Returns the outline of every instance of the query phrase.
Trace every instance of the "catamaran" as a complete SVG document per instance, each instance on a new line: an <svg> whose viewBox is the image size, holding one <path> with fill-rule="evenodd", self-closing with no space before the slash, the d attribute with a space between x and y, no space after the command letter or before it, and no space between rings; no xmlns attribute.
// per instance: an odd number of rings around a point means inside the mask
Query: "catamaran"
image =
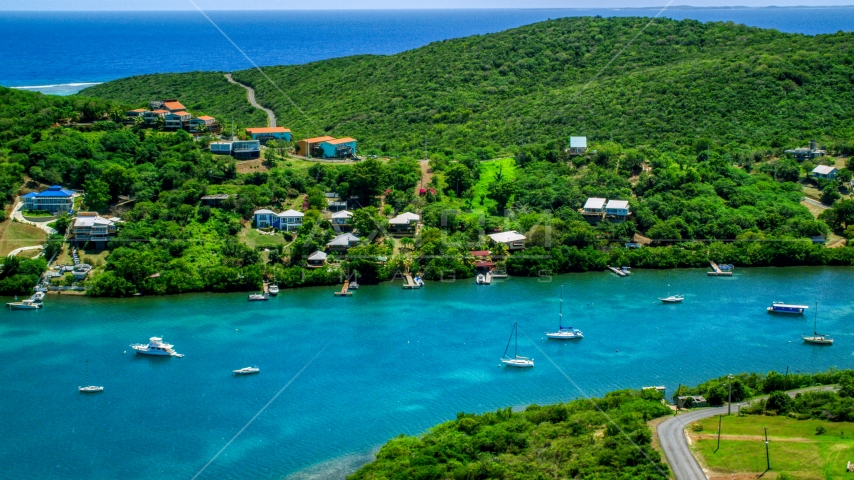
<svg viewBox="0 0 854 480"><path fill-rule="evenodd" d="M806 343L821 345L833 345L833 340L830 336L822 334L818 334L816 330L817 320L817 301L816 303L816 309L814 319L814 331L813 336L802 336L803 341Z"/></svg>
<svg viewBox="0 0 854 480"><path fill-rule="evenodd" d="M809 308L808 306L798 305L786 304L782 302L773 302L771 307L768 307L767 310L770 313L796 314L804 314L805 310Z"/></svg>
<svg viewBox="0 0 854 480"><path fill-rule="evenodd" d="M535 359L517 355L518 345L518 321L514 325L503 356L500 361L506 366L520 368L530 368L534 366L534 360ZM514 357L508 357L507 352L509 348L510 341L514 339L516 340L514 348Z"/></svg>
<svg viewBox="0 0 854 480"><path fill-rule="evenodd" d="M556 332L544 332L545 336L550 339L558 339L562 340L579 339L583 338L583 332L570 326L566 327L562 327L562 302L563 286L561 286L559 313L559 330Z"/></svg>

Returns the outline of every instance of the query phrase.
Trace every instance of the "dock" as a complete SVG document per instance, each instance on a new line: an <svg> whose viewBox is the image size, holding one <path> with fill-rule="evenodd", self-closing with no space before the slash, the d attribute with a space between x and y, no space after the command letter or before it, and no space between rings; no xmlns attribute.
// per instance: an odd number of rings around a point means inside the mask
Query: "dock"
<svg viewBox="0 0 854 480"><path fill-rule="evenodd" d="M615 267L608 266L606 267L614 273L621 277L624 277L628 276L628 272L626 272L622 270Z"/></svg>
<svg viewBox="0 0 854 480"><path fill-rule="evenodd" d="M413 279L411 274L407 273L405 275L404 273L405 282L403 286L404 289L416 289L421 288L421 285L418 285Z"/></svg>
<svg viewBox="0 0 854 480"><path fill-rule="evenodd" d="M708 276L732 276L734 272L730 271L722 271L719 267L714 261L710 261L710 264L713 270L713 271L707 273Z"/></svg>
<svg viewBox="0 0 854 480"><path fill-rule="evenodd" d="M344 296L347 297L352 296L353 293L349 289L350 282L349 279L344 282L342 289L339 291L333 292L336 297L340 296Z"/></svg>

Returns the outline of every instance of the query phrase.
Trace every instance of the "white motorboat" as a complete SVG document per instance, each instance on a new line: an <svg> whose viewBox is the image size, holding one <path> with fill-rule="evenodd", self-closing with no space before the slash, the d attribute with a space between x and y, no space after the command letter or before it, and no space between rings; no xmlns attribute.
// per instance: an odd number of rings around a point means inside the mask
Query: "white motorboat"
<svg viewBox="0 0 854 480"><path fill-rule="evenodd" d="M32 296L27 299L20 301L11 302L7 303L7 307L11 309L38 309L43 307L43 300L45 297L45 293L41 291L36 291Z"/></svg>
<svg viewBox="0 0 854 480"><path fill-rule="evenodd" d="M249 301L265 301L269 300L269 296L266 294L251 294L247 297Z"/></svg>
<svg viewBox="0 0 854 480"><path fill-rule="evenodd" d="M832 345L834 341L830 336L822 334L818 334L816 330L817 324L817 301L816 304L816 309L814 319L814 332L812 336L802 336L803 341L807 343L819 345Z"/></svg>
<svg viewBox="0 0 854 480"><path fill-rule="evenodd" d="M529 368L534 367L534 359L518 355L517 351L518 349L518 323L514 323L514 326L507 344L504 354L501 359L502 364L509 367L522 368ZM509 348L510 341L516 338L514 349L514 357L507 357L507 352Z"/></svg>
<svg viewBox="0 0 854 480"><path fill-rule="evenodd" d="M103 386L86 385L85 387L79 386L78 389L80 393L94 393L103 392L104 388ZM89 382L88 358L86 361L86 384L90 383Z"/></svg>
<svg viewBox="0 0 854 480"><path fill-rule="evenodd" d="M681 295L671 295L669 296L664 298L660 298L658 299L664 303L679 303L683 301L685 296Z"/></svg>
<svg viewBox="0 0 854 480"><path fill-rule="evenodd" d="M476 284L485 284L485 276L482 274L478 274L476 277Z"/></svg>
<svg viewBox="0 0 854 480"><path fill-rule="evenodd" d="M562 300L563 286L561 286L561 291L559 311L559 330L556 332L545 332L544 334L547 338L551 339L566 340L579 339L583 338L583 332L570 326L566 327L562 327Z"/></svg>
<svg viewBox="0 0 854 480"><path fill-rule="evenodd" d="M139 354L155 355L164 356L169 356L184 357L173 350L173 345L162 342L162 338L158 337L151 337L149 344L133 344L129 346Z"/></svg>
<svg viewBox="0 0 854 480"><path fill-rule="evenodd" d="M275 284L270 284L268 287L268 291L270 295L276 295L279 293L279 289L278 285L274 283Z"/></svg>
<svg viewBox="0 0 854 480"><path fill-rule="evenodd" d="M236 370L233 370L233 375L246 375L255 374L260 372L260 369L257 367L247 367Z"/></svg>

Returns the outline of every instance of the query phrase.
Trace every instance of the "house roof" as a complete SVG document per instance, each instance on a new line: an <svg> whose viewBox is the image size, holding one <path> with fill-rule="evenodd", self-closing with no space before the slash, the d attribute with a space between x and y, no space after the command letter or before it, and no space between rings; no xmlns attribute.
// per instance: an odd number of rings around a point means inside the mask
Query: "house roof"
<svg viewBox="0 0 854 480"><path fill-rule="evenodd" d="M586 202L583 209L602 209L606 202L606 198L590 197Z"/></svg>
<svg viewBox="0 0 854 480"><path fill-rule="evenodd" d="M359 237L351 233L345 233L334 238L329 242L328 241L327 246L349 246L351 242L359 242Z"/></svg>
<svg viewBox="0 0 854 480"><path fill-rule="evenodd" d="M251 127L245 129L246 133L249 134L275 133L289 133L291 129L287 129L283 127Z"/></svg>
<svg viewBox="0 0 854 480"><path fill-rule="evenodd" d="M182 111L186 109L186 107L179 102L177 101L165 101L163 104L164 107L168 109L173 111L177 110Z"/></svg>
<svg viewBox="0 0 854 480"><path fill-rule="evenodd" d="M345 138L334 139L325 141L324 143L328 143L332 145L336 145L353 142L357 142L355 141L357 140L349 137L345 137Z"/></svg>
<svg viewBox="0 0 854 480"><path fill-rule="evenodd" d="M335 219L342 218L351 218L353 215L353 213L349 211L345 210L341 210L331 215L331 218Z"/></svg>
<svg viewBox="0 0 854 480"><path fill-rule="evenodd" d="M475 266L480 268L493 267L494 267L494 262L488 261L480 261L475 263Z"/></svg>
<svg viewBox="0 0 854 480"><path fill-rule="evenodd" d="M332 140L336 139L335 138L330 136L320 136L322 137L317 137L301 140L307 143L317 143Z"/></svg>
<svg viewBox="0 0 854 480"><path fill-rule="evenodd" d="M628 207L628 203L630 203L626 200L609 200L605 208L608 209L627 209Z"/></svg>
<svg viewBox="0 0 854 480"><path fill-rule="evenodd" d="M176 111L178 112L173 112L173 114L182 116L191 115L191 114L185 111Z"/></svg>
<svg viewBox="0 0 854 480"><path fill-rule="evenodd" d="M488 235L492 240L498 243L505 243L518 241L523 240L526 238L525 236L516 231L507 231Z"/></svg>
<svg viewBox="0 0 854 480"><path fill-rule="evenodd" d="M138 109L134 109L127 112L146 112L149 110L144 108L140 108Z"/></svg>
<svg viewBox="0 0 854 480"><path fill-rule="evenodd" d="M91 227L95 225L106 225L108 226L114 224L114 222L110 220L95 214L96 215L84 216L78 216L75 220L74 227Z"/></svg>
<svg viewBox="0 0 854 480"><path fill-rule="evenodd" d="M262 214L274 214L276 213L268 209L259 209L254 212L255 215Z"/></svg>
<svg viewBox="0 0 854 480"><path fill-rule="evenodd" d="M214 117L208 116L200 116L196 118L200 120L215 120Z"/></svg>
<svg viewBox="0 0 854 480"><path fill-rule="evenodd" d="M490 251L486 250L480 250L476 251L472 251L470 252L472 256L477 257L483 257L488 256L490 255Z"/></svg>
<svg viewBox="0 0 854 480"><path fill-rule="evenodd" d="M227 199L231 196L228 194L214 194L210 195L206 195L201 197L202 200L223 199Z"/></svg>
<svg viewBox="0 0 854 480"><path fill-rule="evenodd" d="M159 109L157 110L152 110L151 113L161 114L170 113L169 110Z"/></svg>
<svg viewBox="0 0 854 480"><path fill-rule="evenodd" d="M389 224L408 224L414 221L420 220L420 215L408 212L405 212L389 220Z"/></svg>
<svg viewBox="0 0 854 480"><path fill-rule="evenodd" d="M305 215L304 214L298 211L291 209L288 210L277 214L280 217L302 217Z"/></svg>
<svg viewBox="0 0 854 480"><path fill-rule="evenodd" d="M307 260L311 261L326 260L327 256L328 255L324 252L320 251L316 251L307 258Z"/></svg>
<svg viewBox="0 0 854 480"><path fill-rule="evenodd" d="M587 136L578 136L576 137L570 137L570 148L587 148Z"/></svg>
<svg viewBox="0 0 854 480"><path fill-rule="evenodd" d="M67 190L62 187L57 185L54 185L41 192L31 195L34 197L69 197L73 196L74 192L70 190Z"/></svg>
<svg viewBox="0 0 854 480"><path fill-rule="evenodd" d="M829 174L837 170L836 167L832 166L822 165L817 165L812 171L812 173L825 174L823 175Z"/></svg>

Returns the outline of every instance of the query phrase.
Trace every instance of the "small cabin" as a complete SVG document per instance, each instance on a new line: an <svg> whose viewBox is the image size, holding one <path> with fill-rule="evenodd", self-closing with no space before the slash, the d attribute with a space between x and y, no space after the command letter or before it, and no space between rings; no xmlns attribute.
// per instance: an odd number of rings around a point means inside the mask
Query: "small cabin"
<svg viewBox="0 0 854 480"><path fill-rule="evenodd" d="M310 268L319 268L323 267L326 263L328 255L324 252L320 251L316 251L310 255L307 259L307 266Z"/></svg>
<svg viewBox="0 0 854 480"><path fill-rule="evenodd" d="M488 235L489 238L496 243L502 243L506 245L510 251L525 249L525 243L526 237L523 235L516 231L507 231L505 232L496 233Z"/></svg>
<svg viewBox="0 0 854 480"><path fill-rule="evenodd" d="M358 245L360 240L359 237L351 233L345 233L337 236L327 243L327 246L330 251L339 252L346 252L350 248Z"/></svg>
<svg viewBox="0 0 854 480"><path fill-rule="evenodd" d="M389 220L388 227L389 233L396 235L414 235L417 229L417 225L420 220L420 215L413 213L405 212Z"/></svg>
<svg viewBox="0 0 854 480"><path fill-rule="evenodd" d="M584 154L587 149L587 136L571 136L570 139L570 146L568 152L571 156L575 156Z"/></svg>
<svg viewBox="0 0 854 480"><path fill-rule="evenodd" d="M837 168L833 166L823 165L818 165L812 170L810 175L815 178L831 179L835 179L838 173Z"/></svg>
<svg viewBox="0 0 854 480"><path fill-rule="evenodd" d="M708 402L703 396L699 395L690 395L686 396L681 396L677 397L677 408L691 408L706 407L708 406Z"/></svg>
<svg viewBox="0 0 854 480"><path fill-rule="evenodd" d="M331 223L335 231L339 233L350 231L351 225L350 223L353 216L353 213L347 210L342 210L336 212L331 215Z"/></svg>
<svg viewBox="0 0 854 480"><path fill-rule="evenodd" d="M220 207L223 201L231 197L229 194L214 194L212 195L206 195L201 197L201 204L212 207Z"/></svg>

